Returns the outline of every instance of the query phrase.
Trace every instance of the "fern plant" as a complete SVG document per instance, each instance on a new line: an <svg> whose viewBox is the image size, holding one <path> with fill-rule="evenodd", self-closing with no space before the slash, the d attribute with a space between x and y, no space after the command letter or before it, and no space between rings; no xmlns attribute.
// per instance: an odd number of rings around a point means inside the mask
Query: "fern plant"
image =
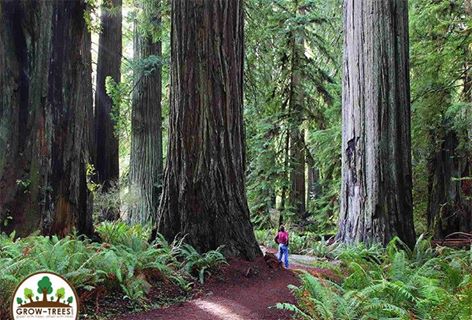
<svg viewBox="0 0 472 320"><path fill-rule="evenodd" d="M198 277L199 280L203 285L206 275L211 275L211 273L221 265L227 263L226 260L221 252L222 246L215 250L210 251L203 254L198 253L195 248L187 244L185 244L180 247L179 252L179 256L182 260L181 266L183 270L192 275Z"/></svg>
<svg viewBox="0 0 472 320"><path fill-rule="evenodd" d="M297 300L297 304L277 304L278 308L292 311L296 317L303 319L379 319L470 320L472 315L472 249L467 251L431 247L430 241L421 236L412 251L396 237L386 247L358 245L354 246L339 246L336 250L336 257L341 260L342 273L347 275L339 283L317 278L306 272L300 276L301 286L290 286ZM333 265L332 269L339 272L338 267Z"/></svg>

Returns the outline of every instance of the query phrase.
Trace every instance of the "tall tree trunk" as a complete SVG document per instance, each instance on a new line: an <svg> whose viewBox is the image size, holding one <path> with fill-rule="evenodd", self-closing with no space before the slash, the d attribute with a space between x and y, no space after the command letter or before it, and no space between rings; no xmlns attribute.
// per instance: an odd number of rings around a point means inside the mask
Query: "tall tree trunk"
<svg viewBox="0 0 472 320"><path fill-rule="evenodd" d="M101 30L99 38L99 44L97 64L95 103L95 142L94 163L97 177L97 182L103 185L103 191L108 191L111 186L118 181L119 175L119 147L118 138L115 132L115 122L112 118L112 99L106 94L106 78L111 77L116 83L120 82L121 75L122 37L122 0L104 0L101 9Z"/></svg>
<svg viewBox="0 0 472 320"><path fill-rule="evenodd" d="M245 191L244 179L245 165L245 148L243 122L243 9L241 0L224 1L202 0L192 0L186 1L172 0L172 25L171 40L172 54L171 77L171 104L168 154L162 196L160 205L158 231L170 240L179 235L187 235L186 240L201 252L224 245L223 252L228 256L242 256L250 260L261 254L253 232Z"/></svg>
<svg viewBox="0 0 472 320"><path fill-rule="evenodd" d="M289 194L289 204L294 210L298 219L304 219L306 210L305 199L306 188L305 183L305 150L304 131L301 127L303 120L304 109L303 102L304 98L302 74L304 51L304 36L303 31L298 28L292 31L292 37L291 42L292 46L290 90L289 106L290 120L290 182L291 186ZM295 0L295 12L302 12L298 7L298 0Z"/></svg>
<svg viewBox="0 0 472 320"><path fill-rule="evenodd" d="M442 238L454 232L472 232L472 202L470 198L472 195L470 184L466 177L470 177L472 173L471 167L467 155L464 150L461 151L459 145L459 138L450 123L444 126L441 137L435 137L434 141L443 141L436 152L434 151L428 165L429 176L428 189L428 203L427 214L428 228L436 238Z"/></svg>
<svg viewBox="0 0 472 320"><path fill-rule="evenodd" d="M441 141L440 145L432 152L428 165L429 176L428 187L428 198L427 219L429 231L437 238L443 238L454 232L472 232L472 178L472 155L466 143L460 141L472 141L471 128L459 132L454 126L453 119L445 119L441 128L435 130L432 134L432 142ZM470 66L470 51L467 44L464 48L464 56L462 101L470 103L472 100L472 80ZM470 14L470 2L465 2L465 12ZM462 114L458 115L468 119L467 111L465 107Z"/></svg>
<svg viewBox="0 0 472 320"><path fill-rule="evenodd" d="M0 68L1 72L0 81L1 100L0 109L0 208L1 231L9 232L15 230L18 236L24 236L40 228L44 234L66 235L76 228L79 233L91 234L93 229L87 189L85 164L87 156L86 139L88 132L86 121L86 110L90 107L91 71L90 53L83 50L90 39L84 19L85 2L80 0L72 1L12 1L0 1Z"/></svg>
<svg viewBox="0 0 472 320"><path fill-rule="evenodd" d="M337 238L344 242L375 242L386 243L394 236L398 236L409 245L415 245L415 235L413 223L412 204L410 113L409 67L408 48L408 16L406 0L376 1L366 1L344 0L344 50L343 113L342 168L341 211Z"/></svg>
<svg viewBox="0 0 472 320"><path fill-rule="evenodd" d="M317 169L316 165L315 160L312 155L306 147L305 146L306 158L306 163L308 168L307 183L306 201L307 205L308 203L312 198L316 198L319 194L321 190L320 191L319 180L320 180L318 167Z"/></svg>
<svg viewBox="0 0 472 320"><path fill-rule="evenodd" d="M284 180L286 177L286 171L287 173L289 168L290 148L290 131L287 131L286 133L284 151L284 167L283 165L284 171L283 169L284 175ZM280 207L279 212L280 210L279 221L279 226L283 224L284 222L284 214L286 209L286 202L288 186L285 183L282 187L281 198Z"/></svg>
<svg viewBox="0 0 472 320"><path fill-rule="evenodd" d="M139 198L137 206L131 209L128 221L132 223L138 223L155 222L155 217L158 209L162 171L162 156L161 89L161 63L159 62L152 66L152 70L141 70L135 75L136 86L133 95L130 170L130 185ZM135 51L138 59L148 58L152 56L161 59L161 41L154 41L150 30L136 30L135 37ZM145 19L151 23L153 31L158 32L161 21L159 9L159 2L145 3L143 9Z"/></svg>

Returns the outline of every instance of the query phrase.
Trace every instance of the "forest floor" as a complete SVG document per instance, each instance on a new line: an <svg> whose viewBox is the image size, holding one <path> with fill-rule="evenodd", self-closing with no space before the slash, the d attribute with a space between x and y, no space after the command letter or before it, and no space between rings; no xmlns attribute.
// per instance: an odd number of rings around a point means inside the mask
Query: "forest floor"
<svg viewBox="0 0 472 320"><path fill-rule="evenodd" d="M176 320L180 319L191 320L266 320L290 319L291 315L288 311L279 310L274 306L280 302L295 303L295 298L287 287L289 284L298 285L297 273L302 269L319 273L324 271L305 264L306 261L310 262L311 258L303 258L303 263L298 263L298 259L294 259L289 270L272 268L265 262L264 258L260 257L251 262L240 260L230 260L228 265L223 267L218 273L212 276L191 300L165 308L136 313L132 313L113 318L117 320ZM268 252L275 253L270 248Z"/></svg>

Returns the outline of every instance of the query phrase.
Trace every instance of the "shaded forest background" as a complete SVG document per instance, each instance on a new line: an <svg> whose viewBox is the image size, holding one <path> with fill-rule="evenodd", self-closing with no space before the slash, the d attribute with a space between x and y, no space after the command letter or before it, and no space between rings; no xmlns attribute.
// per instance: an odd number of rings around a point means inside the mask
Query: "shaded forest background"
<svg viewBox="0 0 472 320"><path fill-rule="evenodd" d="M335 234L339 215L341 179L341 107L343 40L342 1L245 1L245 40L244 109L247 155L246 186L252 220L257 228L271 228L283 221L318 234ZM471 141L472 137L470 47L471 5L469 1L428 1L417 0L409 2L409 20L411 80L413 197L416 233L428 232L441 238L452 232L470 229L471 203ZM163 158L166 158L169 96L170 23L168 6L163 2L160 9L162 13L160 26L153 31L153 37L162 43L162 56L152 55L138 59L132 53L133 34L144 19L131 4L125 4L122 70L121 83L107 87L115 103L116 133L120 139L120 200L123 215L140 201L132 187L131 135L132 129L133 91L140 79L132 75L141 68L146 73L162 66L162 116ZM112 193L97 199L97 207L110 201L118 203L118 197Z"/></svg>
<svg viewBox="0 0 472 320"><path fill-rule="evenodd" d="M85 233L92 233L92 220L78 213L84 210L93 211L93 221L122 219L131 223L156 223L166 160L168 156L170 91L171 11L168 1L88 0L66 5L70 17L59 17L52 29L28 37L10 39L5 27L2 36L2 70L9 70L18 81L21 93L20 110L2 109L0 140L0 174L2 231L28 233L40 227L47 234L68 234L74 227ZM341 98L343 67L343 18L342 1L279 0L275 1L246 0L244 7L244 114L246 149L245 185L253 224L259 229L273 228L283 221L301 230L323 235L336 234L340 207L342 134ZM470 48L472 7L470 1L441 1L411 0L409 4L412 160L414 217L416 232L442 237L456 231L471 231L472 76ZM58 59L67 54L72 69L58 71L57 81L71 82L70 93L50 90L39 81L30 84L15 67L28 59L26 55L32 48L39 60L58 53ZM40 16L62 8L39 2L25 10L21 3L6 5L1 9L9 16L10 27L40 26ZM33 108L45 89L52 105L66 103L72 118L65 118L49 109ZM74 130L74 141L66 141L56 138L61 135L45 136L41 128L48 125L51 120L57 130ZM37 162L37 155L47 151L54 155L59 145L68 150L48 168ZM54 46L54 39L60 39L62 32L71 32L76 38L74 44ZM52 37L52 48L33 44L34 37ZM65 200L53 203L52 189L63 191ZM66 183L58 177L68 171L71 178ZM7 58L13 51L16 55L14 64ZM19 119L18 126L12 126L11 118ZM76 61L83 61L75 72ZM5 76L2 85L9 88ZM32 72L48 72L33 68ZM17 139L26 133L26 139ZM33 10L42 14L32 15Z"/></svg>
<svg viewBox="0 0 472 320"><path fill-rule="evenodd" d="M99 303L114 314L126 314L131 309L148 309L191 298L209 276L218 273L224 299L235 314L243 310L225 295L243 288L244 297L269 312L283 309L311 319L398 318L470 319L472 300L471 256L472 226L472 0L323 0L69 0L4 0L0 2L0 270L0 318L7 318L14 288L28 275L43 269L63 274L78 290L87 315L98 315ZM286 274L273 254L275 229L283 223L289 229L291 263L305 270L287 291ZM275 281L282 289L270 304L260 303L261 282L272 288ZM27 291L17 304L33 299ZM252 284L248 291L241 279Z"/></svg>

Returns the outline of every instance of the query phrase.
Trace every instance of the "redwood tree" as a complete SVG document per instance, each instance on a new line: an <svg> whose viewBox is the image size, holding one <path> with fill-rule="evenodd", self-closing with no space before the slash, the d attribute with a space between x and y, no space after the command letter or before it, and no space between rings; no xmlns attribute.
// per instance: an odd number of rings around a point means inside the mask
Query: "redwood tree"
<svg viewBox="0 0 472 320"><path fill-rule="evenodd" d="M162 94L161 71L161 43L158 39L161 21L160 14L159 1L150 2L144 1L142 7L142 17L144 21L136 26L134 43L136 58L142 60L144 67L135 72L135 88L133 93L132 110L130 169L130 183L139 200L136 206L130 209L128 221L134 223L154 222L159 203L160 189L163 163L162 156L162 143L161 98Z"/></svg>
<svg viewBox="0 0 472 320"><path fill-rule="evenodd" d="M83 50L89 46L90 37L84 19L85 1L12 1L0 1L0 93L0 208L1 231L10 232L14 230L21 237L39 229L45 234L67 235L75 227L79 233L92 234L92 223L86 179L85 165L87 156L86 145L88 130L86 119L86 110L91 108L91 68L90 51Z"/></svg>
<svg viewBox="0 0 472 320"><path fill-rule="evenodd" d="M464 232L468 233L472 231L472 184L470 180L472 173L472 165L470 161L470 152L465 148L461 148L460 143L460 137L468 134L465 132L456 132L452 126L451 120L445 120L443 130L437 130L433 139L440 142L438 148L433 151L428 163L428 170L429 174L428 185L428 199L427 216L428 228L436 238L443 238L455 232Z"/></svg>
<svg viewBox="0 0 472 320"><path fill-rule="evenodd" d="M301 25L290 33L291 57L290 91L289 98L290 132L290 184L289 203L297 215L297 219L304 218L306 209L305 198L306 191L305 182L305 148L304 131L301 127L304 117L304 107L303 74L302 70L304 61L304 33L303 26ZM303 11L299 7L298 0L293 0L294 10L296 14L302 15Z"/></svg>
<svg viewBox="0 0 472 320"><path fill-rule="evenodd" d="M116 183L119 177L119 144L114 128L115 122L112 118L112 99L107 95L106 88L106 78L110 77L115 83L119 83L121 78L122 34L122 0L104 0L101 9L101 20L97 66L95 104L95 132L94 155L93 155L97 178L97 182L103 185L103 191L108 191L111 186Z"/></svg>
<svg viewBox="0 0 472 320"><path fill-rule="evenodd" d="M171 65L171 103L168 154L162 196L160 204L158 230L166 239L171 240L178 235L186 235L186 241L202 252L224 245L224 253L228 256L242 256L249 259L261 254L253 232L244 186L245 150L243 123L243 85L243 9L241 0L223 1L205 0L201 1L193 0L186 1L172 0Z"/></svg>
<svg viewBox="0 0 472 320"><path fill-rule="evenodd" d="M409 245L413 245L415 241L412 210L411 177L410 105L408 39L408 0L370 1L344 0L344 51L342 173L341 207L338 239L345 242L375 242L386 243L394 236L398 236Z"/></svg>

